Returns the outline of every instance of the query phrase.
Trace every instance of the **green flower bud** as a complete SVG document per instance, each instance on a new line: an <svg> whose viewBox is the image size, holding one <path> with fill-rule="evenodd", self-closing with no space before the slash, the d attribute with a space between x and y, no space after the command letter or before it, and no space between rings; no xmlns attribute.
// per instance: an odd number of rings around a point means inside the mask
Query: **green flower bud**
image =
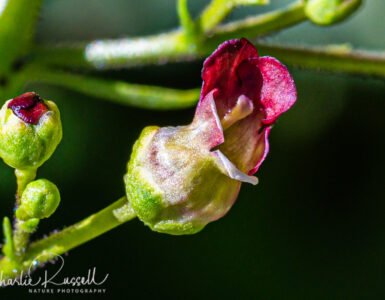
<svg viewBox="0 0 385 300"><path fill-rule="evenodd" d="M42 100L36 93L26 93L22 95L6 102L0 111L0 156L6 164L14 168L22 170L36 169L42 165L52 154L61 140L62 136L62 129L59 110L53 102Z"/></svg>
<svg viewBox="0 0 385 300"><path fill-rule="evenodd" d="M60 194L58 189L55 184L45 179L39 179L28 184L25 189L21 197L21 203L19 207L16 211L16 217L21 220L30 220L48 218L54 213L58 206L60 202Z"/></svg>
<svg viewBox="0 0 385 300"><path fill-rule="evenodd" d="M333 24L339 22L348 17L355 11L356 11L361 4L363 0L306 0L305 12L309 19L313 22L319 25L328 25Z"/></svg>

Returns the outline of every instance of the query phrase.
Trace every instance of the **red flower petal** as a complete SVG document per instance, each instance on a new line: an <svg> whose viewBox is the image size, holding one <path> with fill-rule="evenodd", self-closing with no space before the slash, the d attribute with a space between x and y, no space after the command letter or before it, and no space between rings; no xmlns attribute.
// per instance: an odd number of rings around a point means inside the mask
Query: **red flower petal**
<svg viewBox="0 0 385 300"><path fill-rule="evenodd" d="M27 123L37 125L42 115L48 111L48 108L38 94L33 92L29 92L21 95L15 98L8 103L8 108L12 109L13 113L22 120Z"/></svg>
<svg viewBox="0 0 385 300"><path fill-rule="evenodd" d="M297 94L294 80L285 66L276 59L272 57L262 57L258 59L258 67L263 77L263 82L261 94L261 101L266 112L266 116L264 120L264 124L270 124L281 114L288 110L295 102L297 98Z"/></svg>
<svg viewBox="0 0 385 300"><path fill-rule="evenodd" d="M246 96L252 103L253 111L242 119L236 120L228 126L224 126L225 142L221 144L219 148L241 171L254 174L262 163L269 151L268 137L271 126L279 115L286 111L295 103L297 95L296 88L292 77L285 66L273 57L265 57L259 58L256 48L245 39L227 41L220 46L204 63L202 74L203 83L201 96L196 115L196 120L200 105L205 101L205 96L211 91L216 89L214 97L219 118L223 121L224 115L235 116L232 110L237 109L236 105L240 96ZM238 116L242 116L242 112L238 112Z"/></svg>
<svg viewBox="0 0 385 300"><path fill-rule="evenodd" d="M259 81L260 83L262 78L256 67L247 63L248 59L253 58L258 58L258 52L254 45L245 39L238 40L230 40L220 45L216 51L209 57L205 60L202 72L203 85L201 95L201 100L212 90L218 88L218 93L215 98L219 116L222 117L228 110L232 108L240 95L243 94L253 100L258 99L260 88L257 86ZM249 86L252 81L253 85Z"/></svg>

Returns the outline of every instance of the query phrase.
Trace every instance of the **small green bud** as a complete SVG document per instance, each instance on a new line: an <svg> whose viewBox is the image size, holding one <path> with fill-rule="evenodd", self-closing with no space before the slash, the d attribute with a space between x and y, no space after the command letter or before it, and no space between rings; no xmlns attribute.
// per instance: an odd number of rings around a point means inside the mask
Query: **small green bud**
<svg viewBox="0 0 385 300"><path fill-rule="evenodd" d="M306 0L305 12L308 18L313 22L319 25L323 25L324 26L333 24L339 22L348 17L355 11L356 11L361 4L363 0Z"/></svg>
<svg viewBox="0 0 385 300"><path fill-rule="evenodd" d="M39 179L28 184L25 189L21 197L21 204L16 211L16 217L21 220L31 220L35 218L40 219L47 218L53 214L57 208L60 202L60 194L58 189L55 184L45 179Z"/></svg>
<svg viewBox="0 0 385 300"><path fill-rule="evenodd" d="M44 100L34 93L26 93L22 95L6 102L0 111L0 156L6 164L14 168L22 170L36 169L42 165L52 154L61 140L62 136L62 129L59 110L53 102Z"/></svg>

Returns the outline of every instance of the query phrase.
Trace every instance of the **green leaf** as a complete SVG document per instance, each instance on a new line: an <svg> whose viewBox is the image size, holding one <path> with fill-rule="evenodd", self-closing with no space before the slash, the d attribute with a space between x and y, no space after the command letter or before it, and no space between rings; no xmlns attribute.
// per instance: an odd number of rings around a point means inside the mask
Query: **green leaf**
<svg viewBox="0 0 385 300"><path fill-rule="evenodd" d="M26 54L30 47L34 35L36 22L38 18L42 0L8 0L4 8L0 13L0 76L8 73L13 62L20 57Z"/></svg>
<svg viewBox="0 0 385 300"><path fill-rule="evenodd" d="M3 222L4 243L3 249L2 250L5 256L12 258L14 257L14 253L15 249L13 240L12 229L11 223L8 217L4 217Z"/></svg>

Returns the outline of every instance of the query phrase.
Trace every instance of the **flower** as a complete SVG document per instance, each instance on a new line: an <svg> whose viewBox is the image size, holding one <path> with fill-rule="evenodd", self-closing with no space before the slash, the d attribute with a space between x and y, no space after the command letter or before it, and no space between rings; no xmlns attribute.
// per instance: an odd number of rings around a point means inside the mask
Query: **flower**
<svg viewBox="0 0 385 300"><path fill-rule="evenodd" d="M155 126L145 128L135 145L129 162L125 179L127 197L139 218L153 230L173 234L190 234L198 232L208 223L218 219L227 213L236 199L242 182L257 184L257 178L253 176L265 158L269 150L268 137L272 125L278 116L290 108L296 101L296 90L294 82L286 67L273 57L259 57L256 48L245 39L225 41L204 63L202 74L203 82L201 95L192 124L185 126L159 128Z"/></svg>
<svg viewBox="0 0 385 300"><path fill-rule="evenodd" d="M61 140L62 136L62 129L59 110L53 102L44 100L38 95L32 92L28 92L6 102L0 111L0 157L11 167L21 170L35 170L45 162L52 154Z"/></svg>

